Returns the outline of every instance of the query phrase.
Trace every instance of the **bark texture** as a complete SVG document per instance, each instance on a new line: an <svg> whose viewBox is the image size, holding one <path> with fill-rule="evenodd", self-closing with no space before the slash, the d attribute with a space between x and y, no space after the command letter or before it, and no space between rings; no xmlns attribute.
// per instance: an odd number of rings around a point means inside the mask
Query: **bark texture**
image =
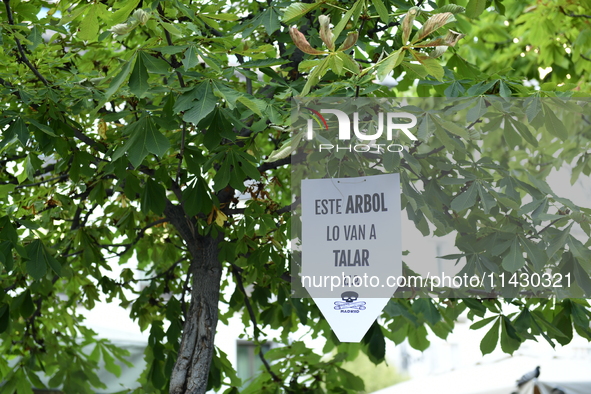
<svg viewBox="0 0 591 394"><path fill-rule="evenodd" d="M198 236L192 224L184 214L182 208L168 203L165 212L166 216L185 240L192 256L191 264L192 286L190 307L184 325L182 338L177 359L170 378L170 394L202 394L206 392L209 371L214 349L214 341L218 318L218 305L222 268L218 258L218 246L219 240L208 236Z"/></svg>

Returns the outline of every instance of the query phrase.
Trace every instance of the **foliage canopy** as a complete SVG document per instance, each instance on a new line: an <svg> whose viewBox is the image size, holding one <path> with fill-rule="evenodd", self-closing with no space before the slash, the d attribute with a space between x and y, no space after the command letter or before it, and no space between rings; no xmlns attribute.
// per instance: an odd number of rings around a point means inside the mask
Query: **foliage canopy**
<svg viewBox="0 0 591 394"><path fill-rule="evenodd" d="M356 392L363 389L363 381L340 366L363 350L377 364L385 358L385 340L408 341L416 350L428 348L427 331L446 338L459 315L466 311L476 330L490 324L480 347L487 354L498 345L511 354L527 339L545 338L550 343L568 344L575 332L591 340L589 303L583 299L393 299L360 344L339 344L311 300L291 298L287 246L290 212L288 139L289 99L296 96L388 97L403 96L477 97L473 124L457 135L457 128L433 125L391 168L400 172L409 197L403 208L425 234L445 232L429 207L447 202L455 217L449 230L459 231L456 246L465 253L480 235L479 221L524 241L500 252L492 261L500 266L508 253L516 255L533 236L542 254L526 252L524 264L538 258L550 264L578 266L583 294L588 294L590 211L555 195L542 180L554 169L573 162L573 180L591 173L589 115L578 114L584 131L576 134L547 108L538 108L540 127L535 130L487 130L482 118L494 97L558 98L591 94L591 2L559 0L546 2L499 0L439 1L359 0L305 2L171 1L109 0L80 3L6 0L0 15L1 62L0 79L0 354L0 393L32 393L31 387L45 387L39 376L49 376L49 386L84 394L102 386L94 371L101 359L109 371L118 372L113 360L124 353L84 327L77 308L91 309L100 298L121 304L151 337L146 352L147 367L137 393L203 393L208 387L236 392L242 385L224 354L212 347L216 324L240 312L258 344L265 339L263 328L279 329L277 341L287 344L266 354L267 369L242 392ZM301 325L309 325L313 334L328 338L324 351L336 355L328 361L287 336ZM470 184L436 183L441 175L477 181ZM399 80L394 89L374 82L392 73ZM113 266L134 263L118 276L109 275ZM570 235L572 225L583 230L583 242ZM507 303L519 307L519 313L504 313ZM227 305L228 313L218 314L218 300ZM477 151L490 165L473 160ZM541 80L539 67L548 73Z"/></svg>

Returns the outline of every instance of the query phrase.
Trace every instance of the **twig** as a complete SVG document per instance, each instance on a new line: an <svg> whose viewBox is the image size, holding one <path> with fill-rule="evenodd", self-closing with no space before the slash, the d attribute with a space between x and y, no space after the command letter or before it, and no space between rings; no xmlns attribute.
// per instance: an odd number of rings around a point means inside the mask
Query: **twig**
<svg viewBox="0 0 591 394"><path fill-rule="evenodd" d="M260 330L258 326L255 314L243 284L242 278L239 272L239 267L232 263L232 273L236 279L236 283L240 291L243 293L245 305L250 317L250 319L253 325L253 329L255 341L259 342L258 338ZM272 371L268 362L265 358L262 351L259 351L259 356L262 362L266 369L272 377L275 382L281 382L282 380Z"/></svg>
<svg viewBox="0 0 591 394"><path fill-rule="evenodd" d="M416 158L418 159L425 158L432 155L437 153L444 149L446 147L443 145L439 147L434 149L429 152L421 154L416 154L415 157Z"/></svg>
<svg viewBox="0 0 591 394"><path fill-rule="evenodd" d="M264 163L257 168L259 172L263 172L272 169L276 169L280 167L291 163L291 156L272 162L268 162Z"/></svg>
<svg viewBox="0 0 591 394"><path fill-rule="evenodd" d="M252 81L247 75L243 74L246 80L246 93L250 95L252 95ZM244 63L244 58L243 56L239 54L235 54L236 57L241 64Z"/></svg>
<svg viewBox="0 0 591 394"><path fill-rule="evenodd" d="M176 183L180 185L180 179L182 163L183 162L185 146L186 132L186 124L183 120L183 122L181 126L182 131L181 134L181 144L178 156L179 162L178 162L176 178Z"/></svg>
<svg viewBox="0 0 591 394"><path fill-rule="evenodd" d="M28 59L19 39L15 35L14 37L20 56L20 60L24 62L27 66L44 85L49 86L49 82L43 77L32 63ZM15 25L13 18L12 12L10 6L10 0L3 0L6 8L7 14L8 23L13 26Z"/></svg>
<svg viewBox="0 0 591 394"><path fill-rule="evenodd" d="M116 256L120 256L124 254L132 247L137 244L144 235L146 230L159 224L168 222L168 219L162 218L150 223L144 227L139 230L137 235L135 239L131 242L123 244L101 244L97 242L97 245L102 248L117 247L125 247L125 250L123 252L115 253Z"/></svg>
<svg viewBox="0 0 591 394"><path fill-rule="evenodd" d="M185 87L185 83L181 73L180 72L176 70L181 64L177 59L175 55L173 53L171 56L171 62L177 76L179 83L180 87L183 88ZM163 29L165 34L166 39L169 46L173 46L172 38L169 32L165 29ZM164 11L161 5L162 4L158 4L157 9L159 13L162 18L165 18Z"/></svg>
<svg viewBox="0 0 591 394"><path fill-rule="evenodd" d="M552 226L556 223L565 218L559 218L550 222L550 223L537 233L538 236L540 234Z"/></svg>
<svg viewBox="0 0 591 394"><path fill-rule="evenodd" d="M72 130L73 130L74 134L74 136L91 147L96 149L97 150L102 152L106 152L107 148L103 145L100 143L89 137L81 131L74 127L70 125L69 125Z"/></svg>
<svg viewBox="0 0 591 394"><path fill-rule="evenodd" d="M56 177L33 183L23 185L19 185L15 187L15 189L19 189L36 186L42 185L42 184L56 180L61 180L67 178L68 178L69 174L63 174L61 175Z"/></svg>
<svg viewBox="0 0 591 394"><path fill-rule="evenodd" d="M139 279L123 282L122 284L126 284L130 282L153 281L152 280L165 276L173 270L177 266L182 262L186 260L185 256L175 262L168 268L164 271L154 276L149 278Z"/></svg>
<svg viewBox="0 0 591 394"><path fill-rule="evenodd" d="M576 14L572 12L568 13L567 13L563 10L562 9L562 7L560 7L563 13L567 16L571 17L580 18L584 18L591 19L591 15L581 14Z"/></svg>

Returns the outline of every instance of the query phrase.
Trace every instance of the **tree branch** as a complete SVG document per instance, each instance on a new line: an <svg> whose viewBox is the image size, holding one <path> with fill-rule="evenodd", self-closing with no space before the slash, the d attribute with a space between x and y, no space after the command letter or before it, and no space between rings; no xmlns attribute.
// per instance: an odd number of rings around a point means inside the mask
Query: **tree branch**
<svg viewBox="0 0 591 394"><path fill-rule="evenodd" d="M245 305L250 317L250 319L253 325L253 331L255 340L258 344L260 330L257 323L256 317L243 283L242 278L239 272L240 268L234 264L231 264L232 268L232 272L236 280L237 286L244 296ZM265 368L276 382L281 382L282 380L272 371L268 362L265 358L262 351L259 351L259 356Z"/></svg>
<svg viewBox="0 0 591 394"><path fill-rule="evenodd" d="M76 138L77 138L91 147L94 148L99 151L104 152L106 151L106 147L101 144L93 139L89 137L81 131L74 127L70 125L70 126L73 131Z"/></svg>
<svg viewBox="0 0 591 394"><path fill-rule="evenodd" d="M20 55L20 59L16 59L23 61L25 64L45 86L49 86L49 82L43 77L32 63L28 59L19 39L15 35L14 38ZM6 8L7 14L8 23L13 26L15 25L12 14L12 11L10 5L10 0L3 0Z"/></svg>
<svg viewBox="0 0 591 394"><path fill-rule="evenodd" d="M250 95L252 95L252 81L247 75L243 74L246 80L246 93ZM244 57L241 55L236 53L235 55L241 64L244 63Z"/></svg>
<svg viewBox="0 0 591 394"><path fill-rule="evenodd" d="M102 248L110 248L124 247L125 249L123 252L115 253L116 256L120 256L124 254L131 248L139 242L139 241L144 235L146 231L150 228L160 224L168 222L170 220L162 218L148 224L139 230L135 238L132 242L121 244L103 244L97 243L98 246Z"/></svg>
<svg viewBox="0 0 591 394"><path fill-rule="evenodd" d="M575 14L574 12L566 13L564 9L561 7L559 7L563 13L564 15L575 18L584 18L591 19L591 15L581 14Z"/></svg>
<svg viewBox="0 0 591 394"><path fill-rule="evenodd" d="M48 179L44 180L34 183L22 185L15 186L15 190L29 187L38 186L43 184L49 182L56 180L60 180L68 178L70 176L67 174L62 174L62 175Z"/></svg>
<svg viewBox="0 0 591 394"><path fill-rule="evenodd" d="M171 64L175 70L179 83L180 87L183 88L185 87L185 83L181 73L176 70L181 64L173 53L171 56ZM165 29L163 29L165 34L166 39L169 46L173 46L172 38L169 32ZM166 18L164 14L164 11L161 4L159 2L157 9L159 13L162 18Z"/></svg>
<svg viewBox="0 0 591 394"><path fill-rule="evenodd" d="M184 257L183 257L172 264L169 268L162 272L152 277L148 278L140 279L136 279L135 282L146 281L151 281L167 275L177 266L182 262L188 259Z"/></svg>
<svg viewBox="0 0 591 394"><path fill-rule="evenodd" d="M176 178L176 183L180 185L180 180L181 170L184 154L185 147L186 131L186 122L183 121L182 125L181 126L182 131L181 138L181 144L178 156L179 161L178 164Z"/></svg>
<svg viewBox="0 0 591 394"><path fill-rule="evenodd" d="M271 169L276 169L282 166L287 165L291 163L291 156L272 162L266 162L261 165L257 168L260 172L264 172Z"/></svg>
<svg viewBox="0 0 591 394"><path fill-rule="evenodd" d="M419 159L428 157L439 152L445 148L445 146L443 145L439 147L434 149L429 152L421 154L417 154L416 153L415 158Z"/></svg>

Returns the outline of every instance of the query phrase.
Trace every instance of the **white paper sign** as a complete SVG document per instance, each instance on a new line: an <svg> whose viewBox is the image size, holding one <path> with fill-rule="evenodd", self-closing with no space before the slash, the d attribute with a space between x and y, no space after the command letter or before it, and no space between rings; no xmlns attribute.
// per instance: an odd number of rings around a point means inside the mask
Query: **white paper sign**
<svg viewBox="0 0 591 394"><path fill-rule="evenodd" d="M339 339L344 342L359 342L395 291L397 279L402 273L400 221L400 183L399 174L387 174L367 177L302 180L302 283L319 307Z"/></svg>

